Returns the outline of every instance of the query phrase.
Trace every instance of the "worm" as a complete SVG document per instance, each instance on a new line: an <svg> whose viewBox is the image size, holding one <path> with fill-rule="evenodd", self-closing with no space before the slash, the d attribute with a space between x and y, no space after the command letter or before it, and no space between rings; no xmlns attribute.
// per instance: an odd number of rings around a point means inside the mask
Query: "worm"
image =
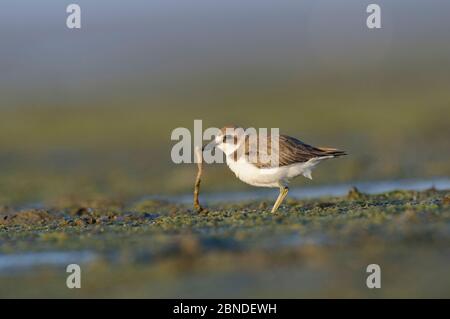
<svg viewBox="0 0 450 319"><path fill-rule="evenodd" d="M195 149L195 154L197 161L197 165L198 169L194 187L194 202L193 200L194 209L198 212L202 212L206 210L200 205L199 198L201 179L201 178L203 171L203 167L202 152L201 148L197 146Z"/></svg>

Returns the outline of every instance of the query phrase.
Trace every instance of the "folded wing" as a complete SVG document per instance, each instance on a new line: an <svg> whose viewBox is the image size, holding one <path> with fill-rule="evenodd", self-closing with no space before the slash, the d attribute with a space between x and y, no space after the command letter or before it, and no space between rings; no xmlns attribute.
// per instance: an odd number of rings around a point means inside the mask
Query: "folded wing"
<svg viewBox="0 0 450 319"><path fill-rule="evenodd" d="M329 157L336 157L346 155L346 153L337 149L332 148L316 147L307 144L295 138L284 135L279 135L278 138L279 142L278 147L274 146L275 156L278 152L278 166L276 161L266 161L272 154L272 140L271 135L252 140L249 136L246 137L244 154L250 162L259 168L268 168L291 165L297 163L304 163L314 158ZM257 147L250 147L255 145L254 143L257 139Z"/></svg>

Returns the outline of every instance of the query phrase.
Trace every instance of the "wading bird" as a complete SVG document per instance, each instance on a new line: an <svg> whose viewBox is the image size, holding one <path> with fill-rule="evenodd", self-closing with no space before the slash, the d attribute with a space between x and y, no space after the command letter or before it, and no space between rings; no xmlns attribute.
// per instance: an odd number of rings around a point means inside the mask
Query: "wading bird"
<svg viewBox="0 0 450 319"><path fill-rule="evenodd" d="M332 148L316 147L306 144L296 138L284 135L271 135L249 134L248 131L236 126L226 126L216 135L213 141L209 143L204 147L204 151L209 151L215 147L224 152L228 166L240 180L248 184L259 187L276 187L280 189L279 195L272 209L272 213L276 212L288 193L288 185L290 180L300 175L312 179L311 174L316 165L324 160L346 155L344 151Z"/></svg>

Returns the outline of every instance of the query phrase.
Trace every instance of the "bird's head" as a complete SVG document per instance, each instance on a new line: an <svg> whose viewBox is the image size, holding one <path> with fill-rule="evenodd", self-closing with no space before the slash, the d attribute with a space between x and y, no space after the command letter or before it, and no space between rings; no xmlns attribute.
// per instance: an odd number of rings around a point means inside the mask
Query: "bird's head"
<svg viewBox="0 0 450 319"><path fill-rule="evenodd" d="M245 130L239 126L229 125L231 126L226 126L221 129L215 137L213 141L208 144L204 147L204 150L210 150L215 147L219 148L223 152L228 156L234 152L241 146L245 139Z"/></svg>

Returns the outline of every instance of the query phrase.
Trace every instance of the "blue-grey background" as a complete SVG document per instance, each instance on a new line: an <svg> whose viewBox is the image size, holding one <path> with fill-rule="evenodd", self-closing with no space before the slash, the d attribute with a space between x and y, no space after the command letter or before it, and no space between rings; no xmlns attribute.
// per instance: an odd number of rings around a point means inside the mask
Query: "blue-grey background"
<svg viewBox="0 0 450 319"><path fill-rule="evenodd" d="M179 126L192 128L194 119L204 119L204 126L220 127L230 123L258 127L276 127L309 143L342 148L351 154L347 159L325 164L313 182L298 180L297 185L404 178L440 177L449 175L450 51L450 3L446 1L376 1L382 7L382 30L369 30L366 26L366 8L370 1L277 1L259 0L243 1L158 1L117 1L113 0L77 1L82 10L82 30L69 30L65 26L67 1L42 1L5 0L1 2L0 19L0 196L3 202L26 202L73 194L115 194L127 196L190 192L194 174L192 165L173 165L170 158L170 131ZM205 191L246 188L221 166L210 166L205 181Z"/></svg>

